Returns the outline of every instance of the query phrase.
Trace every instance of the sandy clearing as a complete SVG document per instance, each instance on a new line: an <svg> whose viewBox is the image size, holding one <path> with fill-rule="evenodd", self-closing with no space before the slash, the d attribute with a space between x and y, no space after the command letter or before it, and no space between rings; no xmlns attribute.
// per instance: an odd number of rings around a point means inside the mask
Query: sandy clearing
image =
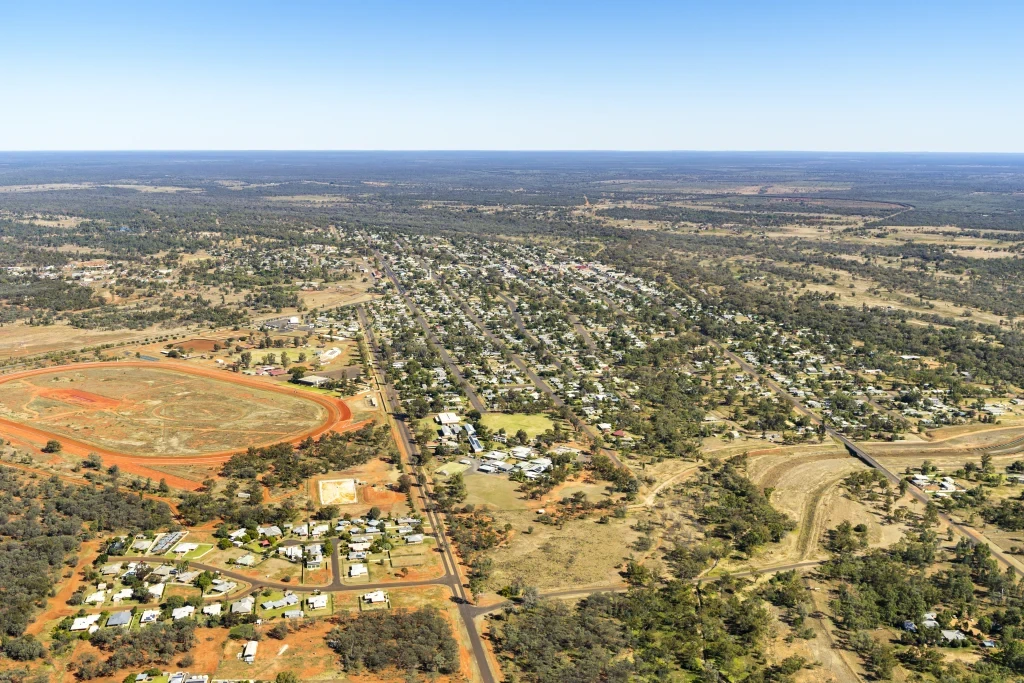
<svg viewBox="0 0 1024 683"><path fill-rule="evenodd" d="M321 505L340 504L353 504L358 502L355 479L331 479L329 480L320 480L318 486Z"/></svg>

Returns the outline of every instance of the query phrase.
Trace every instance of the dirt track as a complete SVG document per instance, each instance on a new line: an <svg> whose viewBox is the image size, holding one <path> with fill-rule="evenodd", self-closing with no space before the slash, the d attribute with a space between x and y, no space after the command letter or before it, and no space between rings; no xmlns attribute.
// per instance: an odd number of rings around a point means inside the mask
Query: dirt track
<svg viewBox="0 0 1024 683"><path fill-rule="evenodd" d="M51 373L65 369L80 369L94 367L128 366L166 369L243 385L264 390L295 396L317 403L327 411L329 417L318 426L293 435L287 441L297 443L309 437L315 438L331 431L344 432L360 428L369 422L351 423L351 411L343 401L319 394L289 387L276 385L226 371L203 368L182 363L168 362L121 361L115 363L107 362L81 363L72 365L35 369L0 377L0 383L35 375ZM63 452L84 456L93 453L99 454L107 466L115 464L123 471L142 476L165 480L172 487L194 491L200 487L199 483L151 469L155 465L206 465L226 462L238 449L185 457L153 457L128 454L101 448L85 442L0 418L0 432L7 438L17 438L21 441L40 447L49 439L57 438L63 446Z"/></svg>

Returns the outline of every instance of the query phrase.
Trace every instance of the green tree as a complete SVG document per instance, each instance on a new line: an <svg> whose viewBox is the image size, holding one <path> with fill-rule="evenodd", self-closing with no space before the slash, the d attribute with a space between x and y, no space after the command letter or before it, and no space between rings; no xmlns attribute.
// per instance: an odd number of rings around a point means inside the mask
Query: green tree
<svg viewBox="0 0 1024 683"><path fill-rule="evenodd" d="M206 593L213 583L213 577L211 573L207 571L203 571L194 581L194 585L199 588L202 594Z"/></svg>

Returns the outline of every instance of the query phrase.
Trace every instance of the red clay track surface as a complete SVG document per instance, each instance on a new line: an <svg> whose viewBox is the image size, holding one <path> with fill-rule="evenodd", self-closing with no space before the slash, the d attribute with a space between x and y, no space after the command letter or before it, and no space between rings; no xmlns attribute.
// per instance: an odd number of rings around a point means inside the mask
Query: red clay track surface
<svg viewBox="0 0 1024 683"><path fill-rule="evenodd" d="M35 369L0 377L0 383L41 374L100 367L132 367L159 368L243 385L262 390L294 396L317 403L327 411L328 418L318 426L290 436L287 441L294 444L311 437L316 438L328 432L344 432L356 430L368 424L371 420L353 423L350 409L343 401L331 397L286 386L277 385L227 371L210 369L172 362L119 361L84 363ZM65 452L83 456L93 453L100 455L106 467L115 464L123 471L156 479L164 478L170 486L190 490L200 489L200 483L151 469L150 466L185 465L208 465L226 462L242 448L198 455L175 457L134 455L102 448L88 443L16 422L0 417L0 433L9 438L14 438L39 447L52 438L60 441ZM282 439L273 439L262 445L278 444Z"/></svg>

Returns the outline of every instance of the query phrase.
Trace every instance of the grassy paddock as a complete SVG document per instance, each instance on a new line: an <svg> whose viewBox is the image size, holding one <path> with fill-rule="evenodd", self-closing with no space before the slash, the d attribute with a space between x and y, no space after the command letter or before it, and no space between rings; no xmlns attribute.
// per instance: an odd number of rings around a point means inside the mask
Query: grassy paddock
<svg viewBox="0 0 1024 683"><path fill-rule="evenodd" d="M515 435L521 428L532 438L554 427L554 422L548 416L541 414L515 414L489 413L481 417L481 423L496 433L503 428L508 435Z"/></svg>

